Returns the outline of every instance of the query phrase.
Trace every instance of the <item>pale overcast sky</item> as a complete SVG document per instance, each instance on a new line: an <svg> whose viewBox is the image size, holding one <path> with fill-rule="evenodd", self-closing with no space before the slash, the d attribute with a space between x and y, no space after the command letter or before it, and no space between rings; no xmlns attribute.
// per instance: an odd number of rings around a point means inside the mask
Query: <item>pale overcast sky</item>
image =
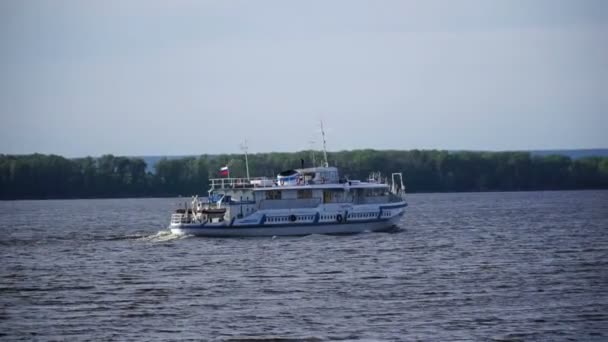
<svg viewBox="0 0 608 342"><path fill-rule="evenodd" d="M608 147L608 1L558 0L333 1L226 1L38 1L4 0L0 2L0 153L54 153L72 157L110 153L121 155L172 155L239 152L239 143L247 138L251 152L308 150L314 138L319 149L318 122L322 118L327 128L329 150L364 148L387 149L453 149L498 150Z"/></svg>

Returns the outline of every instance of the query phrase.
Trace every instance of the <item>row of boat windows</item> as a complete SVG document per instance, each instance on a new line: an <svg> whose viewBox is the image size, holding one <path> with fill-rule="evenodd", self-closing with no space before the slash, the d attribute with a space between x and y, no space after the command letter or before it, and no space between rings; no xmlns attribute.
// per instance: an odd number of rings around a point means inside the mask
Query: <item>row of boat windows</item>
<svg viewBox="0 0 608 342"><path fill-rule="evenodd" d="M287 222L294 221L289 217L270 217L266 219L269 222ZM311 215L305 215L303 216L295 216L296 220L300 221L313 220L315 216Z"/></svg>
<svg viewBox="0 0 608 342"><path fill-rule="evenodd" d="M353 213L348 215L349 218L372 218L377 216L377 214L373 213Z"/></svg>
<svg viewBox="0 0 608 342"><path fill-rule="evenodd" d="M360 198L365 197L369 197L388 196L388 190L383 188L373 188L371 189L355 189L350 193L350 197L355 196ZM344 189L330 189L330 190L322 190L324 202L330 202L333 200L344 199L346 195ZM269 190L265 192L265 199L270 200L278 200L282 199L284 190ZM309 199L313 198L313 191L309 189L297 190L297 199ZM291 189L286 191L292 191Z"/></svg>
<svg viewBox="0 0 608 342"><path fill-rule="evenodd" d="M348 215L348 218L373 218L377 217L377 213L352 213ZM270 217L266 220L269 222L288 222L293 221L288 217ZM296 216L296 220L310 221L314 220L315 215L306 215L302 216ZM337 215L320 215L320 220L337 220ZM391 211L386 211L381 214L385 217L391 216Z"/></svg>

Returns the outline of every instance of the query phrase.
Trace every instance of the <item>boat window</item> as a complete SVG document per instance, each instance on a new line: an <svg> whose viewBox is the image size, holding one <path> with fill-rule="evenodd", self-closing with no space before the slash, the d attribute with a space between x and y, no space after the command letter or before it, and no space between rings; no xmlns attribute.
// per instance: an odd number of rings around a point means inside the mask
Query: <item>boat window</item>
<svg viewBox="0 0 608 342"><path fill-rule="evenodd" d="M312 198L312 190L308 189L304 190L298 190L297 193L297 198L300 199L308 199Z"/></svg>
<svg viewBox="0 0 608 342"><path fill-rule="evenodd" d="M266 191L266 199L269 200L274 200L281 199L281 191L275 190L268 190L270 191Z"/></svg>
<svg viewBox="0 0 608 342"><path fill-rule="evenodd" d="M332 192L327 190L324 190L323 193L323 197L324 203L328 203L332 201Z"/></svg>
<svg viewBox="0 0 608 342"><path fill-rule="evenodd" d="M334 189L330 190L324 190L323 193L323 199L324 203L329 203L342 202L346 200L346 197L343 189Z"/></svg>

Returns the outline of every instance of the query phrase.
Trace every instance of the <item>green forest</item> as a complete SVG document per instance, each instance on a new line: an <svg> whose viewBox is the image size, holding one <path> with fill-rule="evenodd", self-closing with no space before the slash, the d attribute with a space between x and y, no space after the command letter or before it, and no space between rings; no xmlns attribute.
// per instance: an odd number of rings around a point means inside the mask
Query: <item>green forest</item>
<svg viewBox="0 0 608 342"><path fill-rule="evenodd" d="M519 191L536 190L608 189L608 157L587 157L574 160L561 155L533 156L526 152L454 152L431 150L413 150L409 151L389 150L354 150L328 153L329 164L340 168L341 176L350 179L367 179L370 172L380 171L385 175L395 172L403 172L408 192ZM28 155L0 155L0 199L94 198L188 196L196 194L206 195L209 176L217 179L220 166L230 165L231 177L246 177L244 156L233 154L161 159L150 170L142 158L105 155L98 158L91 157L70 159L55 155L32 154ZM272 177L281 171L300 167L303 161L305 167L313 166L312 160L320 161L322 153L315 151L303 151L292 153L262 153L249 155L250 176L265 176Z"/></svg>

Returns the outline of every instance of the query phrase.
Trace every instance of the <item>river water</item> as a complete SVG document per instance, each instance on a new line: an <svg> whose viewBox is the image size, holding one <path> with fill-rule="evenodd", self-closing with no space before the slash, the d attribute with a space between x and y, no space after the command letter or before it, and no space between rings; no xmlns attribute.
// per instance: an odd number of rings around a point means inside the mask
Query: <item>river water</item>
<svg viewBox="0 0 608 342"><path fill-rule="evenodd" d="M330 340L377 341L409 340L550 341L567 340L608 341L608 191L567 192L472 193L456 194L409 194L409 207L397 233L370 233L356 235L229 239L172 236L165 228L171 212L183 199L161 199L0 201L0 340L267 340Z"/></svg>

